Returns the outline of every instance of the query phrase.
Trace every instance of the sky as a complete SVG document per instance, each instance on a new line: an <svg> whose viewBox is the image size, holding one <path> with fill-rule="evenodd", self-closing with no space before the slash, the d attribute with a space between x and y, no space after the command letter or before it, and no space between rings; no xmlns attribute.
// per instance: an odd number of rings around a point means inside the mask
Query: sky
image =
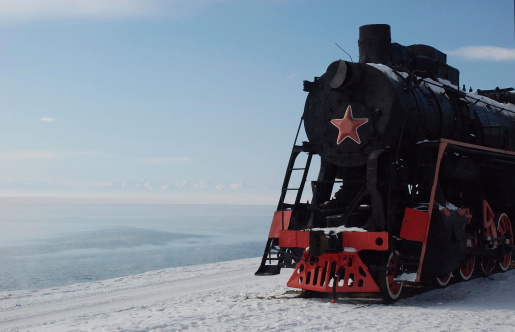
<svg viewBox="0 0 515 332"><path fill-rule="evenodd" d="M515 29L513 0L477 1L364 0L360 1L292 0L0 0L0 197L71 197L134 202L184 204L277 204L284 174L306 98L301 82L321 75L333 60L351 60L336 44L343 48L354 61L358 61L358 30L361 25L382 23L391 25L392 41L403 45L424 44L432 46L448 54L447 63L460 70L460 83L476 90L515 86Z"/></svg>

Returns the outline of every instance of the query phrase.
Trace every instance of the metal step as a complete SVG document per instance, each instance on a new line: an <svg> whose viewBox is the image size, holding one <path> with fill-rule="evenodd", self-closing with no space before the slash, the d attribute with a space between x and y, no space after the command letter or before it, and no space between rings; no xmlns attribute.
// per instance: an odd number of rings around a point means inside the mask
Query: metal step
<svg viewBox="0 0 515 332"><path fill-rule="evenodd" d="M260 276L275 275L280 274L281 266L277 265L261 265L257 271L255 273L256 276Z"/></svg>

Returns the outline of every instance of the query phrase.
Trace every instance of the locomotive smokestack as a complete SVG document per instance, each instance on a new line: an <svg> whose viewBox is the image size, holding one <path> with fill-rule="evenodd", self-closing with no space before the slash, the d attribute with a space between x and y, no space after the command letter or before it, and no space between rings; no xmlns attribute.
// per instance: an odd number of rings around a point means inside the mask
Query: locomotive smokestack
<svg viewBox="0 0 515 332"><path fill-rule="evenodd" d="M359 63L379 63L389 65L391 65L391 57L390 53L391 41L391 37L390 26L386 24L374 24L370 25L364 25L359 28L359 39L358 43L359 49Z"/></svg>

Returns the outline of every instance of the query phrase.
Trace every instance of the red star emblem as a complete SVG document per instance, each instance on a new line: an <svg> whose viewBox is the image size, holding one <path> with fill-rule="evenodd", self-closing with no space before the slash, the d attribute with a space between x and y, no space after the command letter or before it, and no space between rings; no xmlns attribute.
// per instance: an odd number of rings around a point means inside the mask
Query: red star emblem
<svg viewBox="0 0 515 332"><path fill-rule="evenodd" d="M353 115L351 106L349 105L346 110L343 119L334 119L330 121L334 126L338 128L339 132L337 140L338 146L344 139L348 137L355 141L356 143L361 144L361 141L358 134L357 129L361 126L369 121L367 118L354 118Z"/></svg>

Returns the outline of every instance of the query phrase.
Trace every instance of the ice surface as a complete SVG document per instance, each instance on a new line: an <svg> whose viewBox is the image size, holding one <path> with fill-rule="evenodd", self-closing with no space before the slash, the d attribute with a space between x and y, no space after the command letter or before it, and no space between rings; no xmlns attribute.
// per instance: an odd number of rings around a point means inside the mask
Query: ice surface
<svg viewBox="0 0 515 332"><path fill-rule="evenodd" d="M359 303L355 300L341 299L333 305L328 299L309 299L297 298L295 293L285 286L292 270L286 269L279 275L267 277L255 277L254 273L259 263L259 258L202 265L167 269L126 277L46 289L0 292L0 331L235 331L422 331L511 331L515 329L515 299L513 287L515 283L515 270L452 285L400 300L392 305Z"/></svg>

